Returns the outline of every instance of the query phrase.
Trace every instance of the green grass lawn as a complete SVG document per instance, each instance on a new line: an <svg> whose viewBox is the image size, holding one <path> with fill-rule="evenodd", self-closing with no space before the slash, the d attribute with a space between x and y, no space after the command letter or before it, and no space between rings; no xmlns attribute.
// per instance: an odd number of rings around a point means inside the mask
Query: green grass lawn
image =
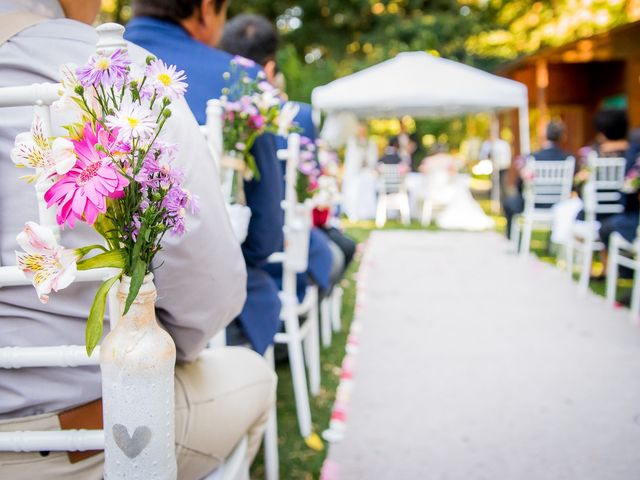
<svg viewBox="0 0 640 480"><path fill-rule="evenodd" d="M317 480L329 446L325 443L324 451L314 451L307 446L298 431L291 375L288 364L284 364L277 367L279 382L277 396L280 464L280 479L285 480ZM340 368L345 352L346 341L355 308L356 286L355 281L360 263L360 255L358 254L346 274L342 282L344 293L342 311L342 328L340 332L334 333L331 348L321 348L322 381L320 394L315 398L311 397L311 410L315 432L320 434L328 427L336 390L339 382ZM346 222L346 233L358 243L364 243L376 228L372 220L352 223ZM532 251L543 261L555 264L557 259L548 251L548 232L535 231L532 240ZM259 479L264 478L264 467L261 452L252 467L252 478ZM422 226L415 222L407 226L391 221L385 225L384 230L400 229L425 230ZM618 299L631 288L631 280L619 280ZM603 281L597 282L591 281L590 288L598 294L604 295L605 286ZM496 229L504 234L505 221L502 216L492 216L496 222ZM488 212L488 201L479 201ZM437 231L437 227L431 226L426 230Z"/></svg>

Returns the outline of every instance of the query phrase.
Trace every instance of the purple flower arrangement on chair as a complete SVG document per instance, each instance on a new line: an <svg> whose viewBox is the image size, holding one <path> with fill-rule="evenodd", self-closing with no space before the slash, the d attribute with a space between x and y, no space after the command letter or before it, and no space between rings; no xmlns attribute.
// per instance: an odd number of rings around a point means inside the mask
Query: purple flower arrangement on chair
<svg viewBox="0 0 640 480"><path fill-rule="evenodd" d="M51 291L58 291L72 283L78 270L108 267L119 269L118 273L101 285L96 294L87 322L86 344L89 355L101 338L106 297L111 286L123 275L131 277L131 285L124 309L125 315L137 294L166 233L180 235L185 233L186 212L197 213L197 199L182 187L183 173L172 165L178 146L160 141L158 136L171 115L170 104L184 95L187 87L185 73L150 56L144 67L131 62L126 51L118 50L110 55L94 55L80 69L67 64L61 68L62 88L58 107L72 110L77 115L76 122L66 126L67 135L52 139L45 137L42 119L35 117L31 132L17 135L11 158L17 166L36 169L36 174L23 177L28 181L45 183L44 199L48 208L56 208L56 224L73 229L77 222L89 223L104 239L105 245L93 245L71 250L59 246L52 230L29 221L17 241L25 251L16 253L18 265L31 280L42 302L46 302Z"/></svg>
<svg viewBox="0 0 640 480"><path fill-rule="evenodd" d="M293 119L297 113L298 107L292 103L287 103L281 107L280 92L265 80L264 72L260 71L256 78L251 78L246 69L253 68L257 65L251 60L237 55L231 62L231 71L224 74L225 79L231 84L223 90L221 101L224 114L223 131L223 147L225 154L243 160L242 173L245 180L260 179L260 175L254 159L250 151L256 139L264 133L272 133L285 136L293 129Z"/></svg>

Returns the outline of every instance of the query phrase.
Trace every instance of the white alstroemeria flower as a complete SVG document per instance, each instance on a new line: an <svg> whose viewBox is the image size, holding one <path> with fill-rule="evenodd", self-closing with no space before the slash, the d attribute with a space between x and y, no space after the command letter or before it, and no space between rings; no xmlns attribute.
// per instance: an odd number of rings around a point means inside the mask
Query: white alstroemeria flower
<svg viewBox="0 0 640 480"><path fill-rule="evenodd" d="M281 136L286 137L293 126L294 120L300 109L299 105L295 103L291 102L287 102L282 108L278 117L278 135Z"/></svg>
<svg viewBox="0 0 640 480"><path fill-rule="evenodd" d="M23 248L24 252L15 252L18 266L32 282L42 303L46 303L52 290L56 292L69 286L75 279L77 272L77 255L75 251L66 249L58 244L52 231L33 222L27 222L23 230L17 237L18 244Z"/></svg>
<svg viewBox="0 0 640 480"><path fill-rule="evenodd" d="M156 122L153 113L147 106L138 104L131 102L123 102L119 111L112 115L106 116L106 123L109 128L119 128L118 134L119 140L128 141L135 138L143 140L151 138L155 132L156 126Z"/></svg>
<svg viewBox="0 0 640 480"><path fill-rule="evenodd" d="M62 87L58 92L60 98L51 104L52 109L57 112L67 112L70 110L75 113L80 114L82 110L78 104L71 97L78 97L75 91L75 88L80 85L77 79L75 72L78 66L72 63L61 65L59 71Z"/></svg>
<svg viewBox="0 0 640 480"><path fill-rule="evenodd" d="M15 144L10 155L13 162L20 168L26 167L36 169L36 174L23 176L28 182L45 180L54 173L62 175L69 171L75 164L76 160L73 143L64 138L56 138L52 143L44 136L41 118L37 116L33 120L31 131L18 134L15 139Z"/></svg>
<svg viewBox="0 0 640 480"><path fill-rule="evenodd" d="M73 143L67 139L62 137L58 137L53 142L51 146L50 157L54 167L53 167L58 175L63 175L73 168L77 160Z"/></svg>

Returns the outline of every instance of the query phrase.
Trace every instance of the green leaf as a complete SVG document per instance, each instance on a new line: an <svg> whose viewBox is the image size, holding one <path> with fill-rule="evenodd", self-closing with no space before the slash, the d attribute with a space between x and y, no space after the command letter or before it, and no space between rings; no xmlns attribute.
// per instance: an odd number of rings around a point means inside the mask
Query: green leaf
<svg viewBox="0 0 640 480"><path fill-rule="evenodd" d="M120 249L116 250L112 250L78 262L77 264L78 270L86 270L109 267L114 268L124 268L126 260L125 251L124 249Z"/></svg>
<svg viewBox="0 0 640 480"><path fill-rule="evenodd" d="M87 322L85 334L86 344L86 350L89 357L102 337L103 329L105 306L107 294L116 281L120 278L119 274L102 283L96 293L89 315Z"/></svg>
<svg viewBox="0 0 640 480"><path fill-rule="evenodd" d="M123 315L126 315L130 307L137 296L142 285L146 273L147 265L141 258L137 258L134 263L128 295L126 299Z"/></svg>
<svg viewBox="0 0 640 480"><path fill-rule="evenodd" d="M249 153L247 153L246 159L248 168L252 171L254 175L253 179L256 181L260 181L261 177L260 172L255 161L255 159L253 155Z"/></svg>

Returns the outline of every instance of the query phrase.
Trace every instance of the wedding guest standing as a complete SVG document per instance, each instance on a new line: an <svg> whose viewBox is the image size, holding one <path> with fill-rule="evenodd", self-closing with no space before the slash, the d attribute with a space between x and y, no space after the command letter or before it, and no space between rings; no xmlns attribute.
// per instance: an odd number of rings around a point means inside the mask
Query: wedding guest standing
<svg viewBox="0 0 640 480"><path fill-rule="evenodd" d="M223 75L231 69L232 55L216 48L222 34L228 4L227 0L182 1L178 0L136 0L133 5L134 17L127 27L126 38L142 46L166 61L175 64L186 73L190 86L186 99L200 125L205 123L206 102L210 99L219 98L228 84ZM276 284L264 268L269 256L280 249L282 244L282 217L280 205L282 190L274 137L270 135L263 135L256 140L252 151L261 177L244 183L246 202L252 213L247 237L242 246L247 272L247 300L237 320L229 331L229 340L233 343L243 343L248 339L253 349L262 354L272 342L279 325L280 303ZM256 67L248 67L248 74L254 79L260 70ZM217 175L210 178L212 184L217 182Z"/></svg>
<svg viewBox="0 0 640 480"><path fill-rule="evenodd" d="M160 139L180 145L174 165L185 172L184 187L200 198L200 212L196 218L187 213L187 232L178 238L167 235L153 265L158 295L155 316L172 337L177 347L176 388L176 446L179 479L198 480L209 474L246 434L249 438L251 456L256 451L274 399L275 377L262 358L247 349L204 350L211 337L225 327L241 310L245 296L245 270L241 252L227 219L221 192L208 180L215 175L212 160L194 118L184 100L171 103L172 114ZM83 66L95 52L97 35L91 26L100 7L100 0L33 0L26 2L0 0L0 88L44 82L58 82L60 65L70 62ZM101 426L101 381L99 367L54 368L0 369L0 431L33 430L61 430L60 417L71 419L65 428L83 429ZM79 282L54 295L46 306L39 301L31 286L0 288L0 347L17 346L83 345L85 341L85 325L97 285ZM30 130L33 108L1 108L0 123L0 230L0 250L2 265L15 265L16 234L23 229L25 221L38 219L38 207L33 189L20 184L10 154L16 133ZM72 461L66 452L0 453L0 478L16 480L49 479L82 480L102 479L103 452L93 453L78 461ZM91 228L63 229L61 243L69 247L100 243L101 239ZM129 53L133 62L143 66L148 52L129 44ZM54 126L60 119L54 114Z"/></svg>

